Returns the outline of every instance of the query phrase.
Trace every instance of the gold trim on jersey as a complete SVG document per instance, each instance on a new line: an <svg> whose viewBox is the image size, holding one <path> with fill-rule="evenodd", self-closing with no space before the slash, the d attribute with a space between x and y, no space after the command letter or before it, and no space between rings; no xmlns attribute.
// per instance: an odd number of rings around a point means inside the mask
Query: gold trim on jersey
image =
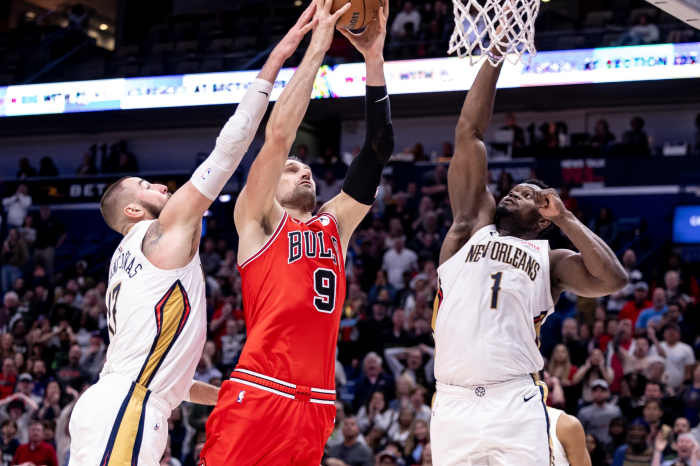
<svg viewBox="0 0 700 466"><path fill-rule="evenodd" d="M152 347L137 380L139 384L148 387L155 374L184 326L190 311L190 303L183 285L178 280L161 299L155 307L155 313L157 328L157 334Z"/></svg>
<svg viewBox="0 0 700 466"><path fill-rule="evenodd" d="M554 447L552 438L550 434L550 420L546 405L546 401L548 396L548 387L544 382L540 380L538 374L532 373L534 374L530 374L531 377L536 386L540 389L542 397L542 403L544 411L546 422L547 434L549 449L549 466L555 466L554 461Z"/></svg>
<svg viewBox="0 0 700 466"><path fill-rule="evenodd" d="M178 279L158 302L155 307L155 316L157 331L153 344L139 375L129 391L123 402L113 426L100 466L112 466L133 465L137 463L142 439L145 409L151 392L148 388L160 366L185 325L191 309L189 299L182 283Z"/></svg>
<svg viewBox="0 0 700 466"><path fill-rule="evenodd" d="M138 455L143 435L144 416L147 402L151 392L143 386L133 382L131 388L123 402L112 429L100 466L113 466L132 465L138 463Z"/></svg>

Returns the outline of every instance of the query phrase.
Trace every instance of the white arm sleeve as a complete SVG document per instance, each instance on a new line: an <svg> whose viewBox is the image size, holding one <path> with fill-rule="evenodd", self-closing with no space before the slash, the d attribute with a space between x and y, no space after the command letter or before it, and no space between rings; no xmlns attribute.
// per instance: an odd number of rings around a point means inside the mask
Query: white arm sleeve
<svg viewBox="0 0 700 466"><path fill-rule="evenodd" d="M241 161L254 137L267 108L273 84L261 79L256 79L250 86L236 110L224 126L217 138L215 147L208 158L196 169L191 179L192 184L205 196L211 200L215 200Z"/></svg>

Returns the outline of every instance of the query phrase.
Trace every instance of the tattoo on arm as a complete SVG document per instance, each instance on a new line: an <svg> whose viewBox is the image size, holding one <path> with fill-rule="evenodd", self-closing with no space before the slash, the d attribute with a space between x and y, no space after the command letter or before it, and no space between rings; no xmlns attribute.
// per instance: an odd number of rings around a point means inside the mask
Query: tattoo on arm
<svg viewBox="0 0 700 466"><path fill-rule="evenodd" d="M157 246L163 234L162 227L159 221L157 220L150 225L142 242L142 252L147 255Z"/></svg>

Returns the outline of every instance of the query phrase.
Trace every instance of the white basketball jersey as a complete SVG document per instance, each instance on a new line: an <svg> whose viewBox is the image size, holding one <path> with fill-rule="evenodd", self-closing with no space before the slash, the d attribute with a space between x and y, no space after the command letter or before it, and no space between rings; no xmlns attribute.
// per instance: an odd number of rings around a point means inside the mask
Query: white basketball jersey
<svg viewBox="0 0 700 466"><path fill-rule="evenodd" d="M565 450L556 433L556 428L558 420L563 413L563 411L555 408L547 407L547 410L549 418L549 431L552 442L552 448L554 459L554 466L570 466Z"/></svg>
<svg viewBox="0 0 700 466"><path fill-rule="evenodd" d="M499 383L524 375L535 373L543 368L543 360L539 350L539 328L554 307L550 289L549 252L548 242L543 240L525 240L510 236L501 236L493 224L477 231L461 249L438 268L439 288L436 304L437 316L434 323L434 333L436 345L435 360L435 377L442 384L467 386Z"/></svg>
<svg viewBox="0 0 700 466"><path fill-rule="evenodd" d="M204 277L198 253L185 267L169 270L158 269L142 253L142 241L153 220L138 222L121 241L111 260L108 287L106 298L110 339L104 367L100 376L117 373L137 382L157 394L174 408L186 398L206 340L206 309Z"/></svg>

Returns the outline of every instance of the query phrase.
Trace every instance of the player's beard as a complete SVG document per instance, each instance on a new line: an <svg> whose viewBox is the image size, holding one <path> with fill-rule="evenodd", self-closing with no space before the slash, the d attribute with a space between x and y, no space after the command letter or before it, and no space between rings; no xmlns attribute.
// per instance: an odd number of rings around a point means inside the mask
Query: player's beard
<svg viewBox="0 0 700 466"><path fill-rule="evenodd" d="M532 230L532 225L526 225L518 212L507 209L505 206L497 205L494 215L494 223L498 229L502 228L507 230L514 236L523 236Z"/></svg>
<svg viewBox="0 0 700 466"><path fill-rule="evenodd" d="M300 210L304 212L313 212L316 205L316 196L315 191L301 186L296 186L290 195L280 203L284 206Z"/></svg>
<svg viewBox="0 0 700 466"><path fill-rule="evenodd" d="M147 212L155 219L159 218L159 216L164 207L167 202L167 200L160 206L146 201L142 201L141 205L146 211Z"/></svg>

